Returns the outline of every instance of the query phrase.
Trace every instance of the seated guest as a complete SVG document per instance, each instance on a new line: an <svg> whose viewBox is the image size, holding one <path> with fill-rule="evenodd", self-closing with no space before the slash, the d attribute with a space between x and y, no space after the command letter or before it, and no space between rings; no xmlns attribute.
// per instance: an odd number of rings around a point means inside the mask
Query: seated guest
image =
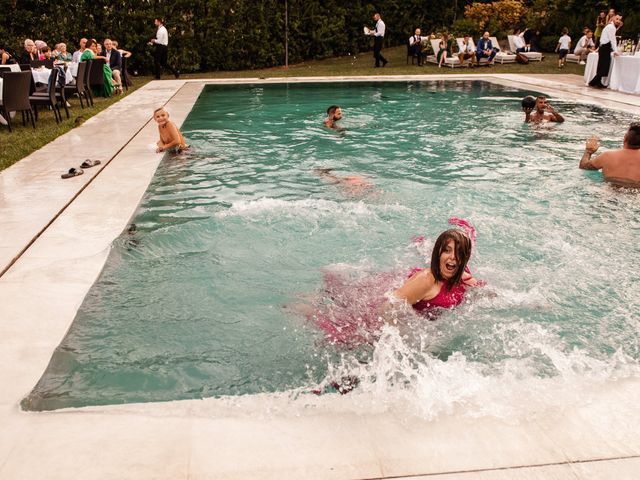
<svg viewBox="0 0 640 480"><path fill-rule="evenodd" d="M122 49L121 50L118 46L118 42L116 40L112 40L113 48L114 48L119 51L121 55L123 58L127 58L131 57L132 53L126 50Z"/></svg>
<svg viewBox="0 0 640 480"><path fill-rule="evenodd" d="M52 53L50 47L46 46L44 46L41 50L41 60L48 60L52 59Z"/></svg>
<svg viewBox="0 0 640 480"><path fill-rule="evenodd" d="M450 38L447 33L443 33L442 37L439 44L439 49L436 56L438 63L439 68L446 62L446 58L452 56L453 41L453 37Z"/></svg>
<svg viewBox="0 0 640 480"><path fill-rule="evenodd" d="M97 55L98 50L97 47L97 42L93 39L89 39L86 43L84 52L80 57L80 62L96 59L102 59L106 62L103 68L104 90L105 96L111 96L113 89L113 77L111 69L107 61L106 57Z"/></svg>
<svg viewBox="0 0 640 480"><path fill-rule="evenodd" d="M122 69L122 57L119 51L114 48L111 40L107 38L104 41L104 56L106 57L108 65L111 67L116 93L122 93L121 71Z"/></svg>
<svg viewBox="0 0 640 480"><path fill-rule="evenodd" d="M579 40L574 50L574 54L580 56L580 64L585 64L586 59L589 53L595 51L596 47L595 46L594 35L591 30L587 29L586 33Z"/></svg>
<svg viewBox="0 0 640 480"><path fill-rule="evenodd" d="M56 58L58 61L71 62L73 61L73 57L71 53L67 52L66 45L65 43L59 43L57 47L57 53L58 51Z"/></svg>
<svg viewBox="0 0 640 480"><path fill-rule="evenodd" d="M0 64L4 65L6 64L13 63L11 55L7 52L4 45L0 43Z"/></svg>
<svg viewBox="0 0 640 480"><path fill-rule="evenodd" d="M527 51L526 44L524 38L524 31L522 31L518 28L515 28L513 35L513 40L515 49L515 53L521 53Z"/></svg>
<svg viewBox="0 0 640 480"><path fill-rule="evenodd" d="M461 66L465 60L469 60L469 66L473 66L473 61L475 57L476 50L473 44L471 37L467 34L465 34L462 43L458 56Z"/></svg>
<svg viewBox="0 0 640 480"><path fill-rule="evenodd" d="M24 42L24 51L20 59L20 64L30 64L32 61L39 60L35 44L32 39L26 39Z"/></svg>
<svg viewBox="0 0 640 480"><path fill-rule="evenodd" d="M36 48L36 52L38 56L38 60L44 60L45 58L44 59L43 49L48 46L47 45L45 41L40 40L35 40L34 44Z"/></svg>
<svg viewBox="0 0 640 480"><path fill-rule="evenodd" d="M421 36L421 28L416 28L413 36L409 37L409 50L417 59L418 66L421 66L423 58L422 55L422 40L426 38Z"/></svg>
<svg viewBox="0 0 640 480"><path fill-rule="evenodd" d="M587 140L584 153L579 164L579 168L590 170L597 170L601 169L605 180L617 186L636 188L640 188L640 123L632 123L629 127L624 137L622 149L608 151L603 153L597 157L592 159L592 155L598 150L599 146L597 137L592 137Z"/></svg>
<svg viewBox="0 0 640 480"><path fill-rule="evenodd" d="M72 56L72 62L74 63L78 63L81 61L81 57L84 52L86 48L86 44L88 40L85 38L81 38L79 43L80 47L79 50L75 51Z"/></svg>
<svg viewBox="0 0 640 480"><path fill-rule="evenodd" d="M478 64L482 58L487 58L490 64L492 64L494 58L497 53L493 46L491 41L489 32L484 32L483 36L479 39L477 46L476 57Z"/></svg>
<svg viewBox="0 0 640 480"><path fill-rule="evenodd" d="M532 107L528 104L523 103L523 110L525 113L525 123L559 122L560 123L564 122L564 118L558 113L554 109L547 101L546 96L538 96L535 100L535 105Z"/></svg>

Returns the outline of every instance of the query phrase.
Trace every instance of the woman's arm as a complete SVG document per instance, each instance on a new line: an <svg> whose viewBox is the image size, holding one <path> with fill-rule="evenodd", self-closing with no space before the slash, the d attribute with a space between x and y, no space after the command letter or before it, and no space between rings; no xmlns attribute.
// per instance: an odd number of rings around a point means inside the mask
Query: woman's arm
<svg viewBox="0 0 640 480"><path fill-rule="evenodd" d="M406 301L409 305L413 305L423 299L435 297L438 293L435 278L429 269L418 272L411 277L402 286L393 292L394 297Z"/></svg>

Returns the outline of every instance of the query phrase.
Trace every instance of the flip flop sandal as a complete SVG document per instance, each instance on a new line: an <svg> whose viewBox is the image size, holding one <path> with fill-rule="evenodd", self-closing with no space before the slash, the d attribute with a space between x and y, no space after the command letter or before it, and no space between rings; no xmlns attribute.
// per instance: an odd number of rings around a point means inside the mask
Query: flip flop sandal
<svg viewBox="0 0 640 480"><path fill-rule="evenodd" d="M101 164L101 162L99 160L95 160L87 159L81 164L81 168L90 168L97 165Z"/></svg>
<svg viewBox="0 0 640 480"><path fill-rule="evenodd" d="M70 178L81 175L85 172L82 169L78 168L79 169L74 168L70 168L68 172L64 174L61 175L61 178L65 179Z"/></svg>

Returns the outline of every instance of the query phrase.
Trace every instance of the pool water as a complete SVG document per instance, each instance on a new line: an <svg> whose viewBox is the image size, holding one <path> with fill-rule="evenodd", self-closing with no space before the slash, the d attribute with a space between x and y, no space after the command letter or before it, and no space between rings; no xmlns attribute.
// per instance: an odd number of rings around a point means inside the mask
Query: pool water
<svg viewBox="0 0 640 480"><path fill-rule="evenodd" d="M475 414L510 414L517 400L535 391L540 403L553 402L562 389L575 400L584 401L584 385L640 375L640 288L635 271L640 263L640 195L605 185L600 174L577 169L585 138L596 131L604 148L619 148L630 115L553 97L550 102L568 119L564 124L538 127L524 124L518 102L527 92L478 81L207 86L181 129L194 151L163 160L130 228L115 241L104 271L91 289L43 377L23 403L24 408L43 410L91 405L174 400L278 392L296 397L312 390L331 393L330 383L347 375L359 378L359 385L350 396L367 395L384 408L401 403L406 412L430 417L459 404ZM327 341L309 314L309 306L323 302L323 276L328 272L356 281L376 272L397 272L396 283L412 266L428 264L432 244L451 216L465 217L477 227L478 241L470 266L476 276L489 282L487 287L472 293L463 305L432 322L410 315L400 318L400 327L376 332L371 343L346 350ZM336 175L362 175L372 187L352 189L320 177L316 168L333 168ZM344 132L323 128L324 110L333 103L342 106ZM424 245L411 241L417 235L425 235Z"/></svg>

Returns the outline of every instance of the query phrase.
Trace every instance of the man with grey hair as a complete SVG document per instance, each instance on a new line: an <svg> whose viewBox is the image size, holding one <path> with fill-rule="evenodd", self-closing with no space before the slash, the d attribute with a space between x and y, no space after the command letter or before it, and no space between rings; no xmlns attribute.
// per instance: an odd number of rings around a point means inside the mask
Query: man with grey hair
<svg viewBox="0 0 640 480"><path fill-rule="evenodd" d="M72 60L73 63L78 63L80 62L80 58L84 52L87 41L87 38L81 38L79 43L80 47L79 50L78 50L73 53Z"/></svg>

